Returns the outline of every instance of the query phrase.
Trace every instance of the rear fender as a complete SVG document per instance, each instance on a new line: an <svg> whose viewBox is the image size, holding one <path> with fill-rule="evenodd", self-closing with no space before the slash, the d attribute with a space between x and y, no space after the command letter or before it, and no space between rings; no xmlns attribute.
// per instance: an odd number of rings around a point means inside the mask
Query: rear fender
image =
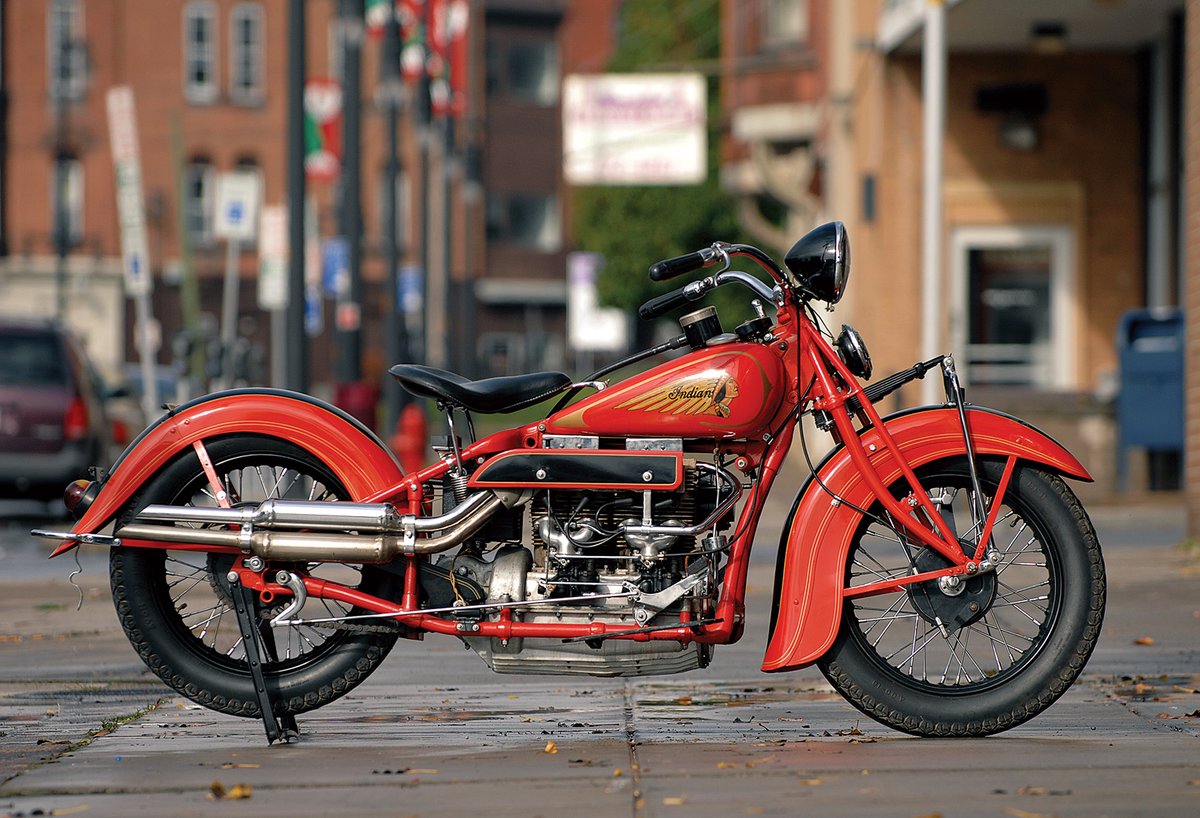
<svg viewBox="0 0 1200 818"><path fill-rule="evenodd" d="M846 559L861 517L849 504L867 509L876 499L842 446L829 455L817 470L821 482L845 502L836 502L811 478L798 496L784 530L777 565L772 628L762 666L765 672L785 671L811 664L828 650L837 637L841 619ZM1039 464L1068 476L1088 481L1093 479L1075 457L1041 431L1013 417L988 409L970 406L966 414L976 454L1009 457ZM882 421L912 469L946 457L966 455L961 428L956 409L926 407L885 417ZM885 449L875 428L861 434L866 450L876 449L869 456L885 486L903 477L898 461Z"/></svg>
<svg viewBox="0 0 1200 818"><path fill-rule="evenodd" d="M284 439L305 449L325 463L335 473L355 501L363 501L395 487L405 476L397 460L381 441L362 424L334 406L302 394L280 390L248 389L206 395L166 414L137 438L118 460L99 494L72 530L75 534L94 533L106 526L145 482L183 451L190 450L196 441L234 433L260 435ZM50 556L56 556L77 546L77 541L67 541Z"/></svg>

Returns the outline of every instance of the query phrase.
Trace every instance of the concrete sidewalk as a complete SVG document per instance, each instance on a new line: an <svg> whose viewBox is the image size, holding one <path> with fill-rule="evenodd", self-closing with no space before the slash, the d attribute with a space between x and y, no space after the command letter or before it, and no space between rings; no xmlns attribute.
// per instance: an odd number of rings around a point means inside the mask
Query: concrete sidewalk
<svg viewBox="0 0 1200 818"><path fill-rule="evenodd" d="M928 740L902 736L866 719L835 695L816 671L771 676L758 672L769 617L775 531L764 532L750 575L747 636L737 645L718 648L711 668L685 675L629 681L495 675L450 639L399 644L381 670L348 697L299 719L303 735L295 744L266 747L260 723L213 714L177 697L146 672L117 627L100 562L85 561L83 612L75 613L76 592L62 580L0 585L0 815L395 815L450 816L615 815L1092 816L1200 815L1200 556L1180 547L1184 518L1178 504L1094 509L1109 572L1110 601L1103 637L1083 679L1047 712L1020 728L983 740Z"/></svg>

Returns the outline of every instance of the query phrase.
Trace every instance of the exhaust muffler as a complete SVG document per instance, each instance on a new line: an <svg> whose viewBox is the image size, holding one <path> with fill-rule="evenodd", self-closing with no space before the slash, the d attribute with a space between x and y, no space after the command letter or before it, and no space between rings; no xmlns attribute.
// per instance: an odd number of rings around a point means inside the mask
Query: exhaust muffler
<svg viewBox="0 0 1200 818"><path fill-rule="evenodd" d="M516 505L522 495L510 492L478 492L445 514L429 517L402 515L390 504L335 503L277 500L268 500L255 507L231 509L150 505L139 514L136 521L115 532L119 538L237 549L273 561L387 563L401 555L426 555L448 550L471 538L499 509ZM143 521L176 522L240 526L240 531L151 524Z"/></svg>

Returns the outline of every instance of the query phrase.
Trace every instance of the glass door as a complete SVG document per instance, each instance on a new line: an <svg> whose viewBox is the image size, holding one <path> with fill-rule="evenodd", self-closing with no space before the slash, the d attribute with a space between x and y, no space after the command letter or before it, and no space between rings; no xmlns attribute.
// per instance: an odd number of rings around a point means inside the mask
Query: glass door
<svg viewBox="0 0 1200 818"><path fill-rule="evenodd" d="M965 381L972 385L1010 386L1046 390L1074 387L1076 343L1071 311L1071 282L1073 278L1070 229L1065 227L998 227L994 228L959 228L951 236L955 296L951 327Z"/></svg>

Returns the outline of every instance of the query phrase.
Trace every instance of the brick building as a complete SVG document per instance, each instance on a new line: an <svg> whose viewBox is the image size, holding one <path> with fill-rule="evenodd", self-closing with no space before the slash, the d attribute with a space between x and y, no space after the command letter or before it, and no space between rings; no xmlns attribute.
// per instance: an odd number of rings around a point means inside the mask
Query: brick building
<svg viewBox="0 0 1200 818"><path fill-rule="evenodd" d="M204 326L211 336L219 312L226 247L212 235L212 204L216 174L240 168L259 172L266 204L285 203L288 0L49 0L0 3L6 108L0 186L0 295L7 310L53 315L61 292L66 318L86 338L91 353L110 376L135 355L121 280L119 238L105 102L107 88L128 84L135 98L154 290L153 310L162 327L159 364L173 362L171 339L183 328L184 270L194 270ZM472 0L470 99L465 117L456 125L450 203L421 208L423 168L410 97L400 116L398 235L403 266L415 267L425 260L442 265L445 280L425 287L425 310L443 311L429 321L428 355L468 372L508 371L553 358L564 315L563 257L566 247L561 184L558 97L563 0ZM362 48L362 137L363 371L368 378L383 378L384 333L392 326L384 280L385 116L379 98L381 42L368 36ZM307 76L341 78L343 32L336 2L307 2ZM257 248L243 245L239 264L239 333L270 358L270 322L256 301ZM312 390L332 392L336 356L332 301L324 300L324 330L310 341ZM322 239L338 231L339 184L309 182ZM422 215L449 228L423 240ZM266 365L247 371L250 382L270 382ZM55 223L66 224L67 238L55 242ZM431 190L438 184L440 164L432 168Z"/></svg>
<svg viewBox="0 0 1200 818"><path fill-rule="evenodd" d="M1180 305L1183 281L1180 235L1183 205L1181 180L1183 3L1169 0L1133 3L1050 0L1035 6L991 0L873 0L849 4L726 2L725 27L736 28L736 17L807 6L807 52L818 55L818 67L795 66L793 84L812 78L828 90L813 108L812 143L819 203L789 210L800 222L840 217L849 225L855 264L847 297L836 318L862 330L884 374L934 353L952 349L974 401L1013 411L1045 428L1076 452L1096 475L1101 490L1113 489L1117 440L1112 398L1118 384L1117 331L1126 309ZM935 230L936 280L929 278L922 247L924 164L922 54L929 8L941 8L945 22L945 129L941 145L940 222ZM915 384L898 393L897 407L928 399ZM740 78L742 98L769 91L745 89L746 82L778 88L778 79ZM925 314L934 316L933 333L925 333ZM735 138L739 112L730 110Z"/></svg>

